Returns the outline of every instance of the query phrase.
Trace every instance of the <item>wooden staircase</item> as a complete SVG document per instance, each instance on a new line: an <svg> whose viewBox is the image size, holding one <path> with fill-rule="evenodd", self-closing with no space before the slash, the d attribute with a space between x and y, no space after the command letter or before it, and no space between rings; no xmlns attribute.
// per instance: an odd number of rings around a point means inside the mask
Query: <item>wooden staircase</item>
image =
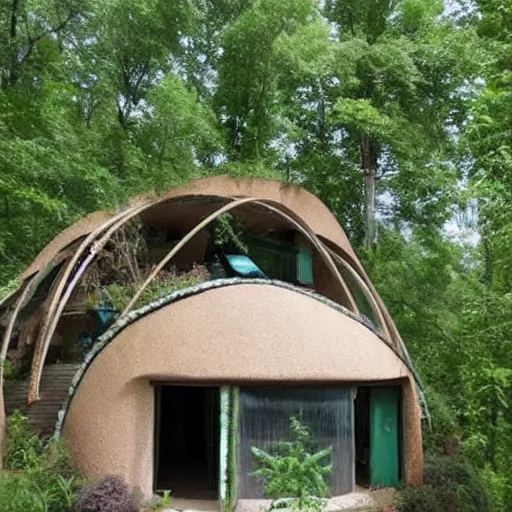
<svg viewBox="0 0 512 512"><path fill-rule="evenodd" d="M6 416L9 416L14 410L19 409L23 414L28 416L32 428L43 435L49 435L53 434L58 413L68 392L71 381L79 366L76 364L52 364L45 367L42 376L40 396L40 400L28 408L26 403L27 397L28 380L13 381L4 381L4 399Z"/></svg>

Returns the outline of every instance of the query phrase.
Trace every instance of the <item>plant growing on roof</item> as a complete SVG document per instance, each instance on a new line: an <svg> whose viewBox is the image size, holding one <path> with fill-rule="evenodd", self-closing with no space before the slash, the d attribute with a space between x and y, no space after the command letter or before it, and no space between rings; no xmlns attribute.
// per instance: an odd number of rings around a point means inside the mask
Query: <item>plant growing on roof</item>
<svg viewBox="0 0 512 512"><path fill-rule="evenodd" d="M293 415L290 419L290 440L277 442L268 452L256 447L250 448L258 468L252 474L263 480L265 497L273 499L270 510L286 507L295 510L305 510L318 511L323 510L329 490L327 479L332 472L332 466L330 462L332 446L312 454L309 448L310 433L307 427Z"/></svg>
<svg viewBox="0 0 512 512"><path fill-rule="evenodd" d="M169 271L161 271L144 291L137 302L136 307L141 307L155 301L176 291L199 284L209 279L210 275L206 267L194 263L192 269L187 272L178 272L174 266ZM137 291L139 283L131 283L126 285L115 283L104 287L103 290L113 307L119 311L123 310Z"/></svg>
<svg viewBox="0 0 512 512"><path fill-rule="evenodd" d="M113 233L111 238L102 250L98 259L88 268L83 280L83 286L85 290L87 307L92 310L102 302L102 290L113 282L124 286L135 285L145 279L149 265L149 255L143 226L138 219L129 222Z"/></svg>

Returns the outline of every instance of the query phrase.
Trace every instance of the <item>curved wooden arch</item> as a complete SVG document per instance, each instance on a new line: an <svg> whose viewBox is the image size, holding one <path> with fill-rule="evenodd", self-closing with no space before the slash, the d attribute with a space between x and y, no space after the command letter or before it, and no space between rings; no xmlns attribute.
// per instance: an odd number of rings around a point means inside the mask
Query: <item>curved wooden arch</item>
<svg viewBox="0 0 512 512"><path fill-rule="evenodd" d="M373 312L378 318L384 332L384 336L388 339L389 343L394 346L394 341L387 326L384 316L370 290L364 281L355 270L334 251L332 249L328 248L329 253L334 257L336 261L342 265L351 275L357 282L361 288L370 305Z"/></svg>
<svg viewBox="0 0 512 512"><path fill-rule="evenodd" d="M27 403L30 405L39 399L39 388L43 365L40 361L45 359L49 348L46 340L52 337L57 323L53 321L57 311L61 311L58 315L59 319L61 313L65 306L60 307L63 297L67 295L66 304L72 291L72 287L68 294L66 285L76 265L84 253L101 233L110 226L117 223L129 213L141 207L132 207L111 218L87 236L82 242L73 256L69 261L61 276L56 288L54 296L50 304L38 337L33 358L28 391Z"/></svg>
<svg viewBox="0 0 512 512"><path fill-rule="evenodd" d="M0 383L3 375L3 364L5 360L12 335L19 314L32 298L41 284L51 272L69 256L69 253L63 253L44 268L31 276L26 282L21 294L16 303L14 310L11 314L8 325L3 337L0 352L0 363L2 375L0 378ZM61 274L59 272L55 278L55 281L59 280Z"/></svg>
<svg viewBox="0 0 512 512"><path fill-rule="evenodd" d="M133 218L146 210L167 202L175 202L180 200L183 196L178 196L171 198L163 198L159 200L130 208L114 217L92 233L84 240L67 267L59 283L55 299L50 306L38 339L33 361L28 394L28 403L31 404L39 399L39 390L43 367L49 349L49 345L61 315L74 288L89 265L109 239L114 232ZM357 306L347 286L332 259L314 233L309 232L308 237L317 248L321 254L340 284L354 311L358 311ZM273 203L272 201L258 200L251 197L238 200L242 204L251 202L260 204L284 216L283 212L272 208L267 203ZM76 264L88 246L91 246L90 253L82 263L70 283L66 284ZM234 198L215 195L211 197L233 201ZM94 239L100 234L109 228L98 241ZM275 203L280 209L284 208L279 203ZM215 218L225 212L216 214ZM227 211L236 206L230 206Z"/></svg>
<svg viewBox="0 0 512 512"><path fill-rule="evenodd" d="M30 405L39 400L40 383L43 369L51 340L61 315L78 281L98 253L109 240L113 233L133 218L148 209L166 202L175 202L181 200L183 195L170 198L163 198L159 200L131 207L115 216L88 235L79 247L64 272L53 300L50 305L38 338L33 358L28 390L27 403ZM68 284L68 280L80 258L90 246L90 252ZM107 230L100 239L95 239Z"/></svg>
<svg viewBox="0 0 512 512"><path fill-rule="evenodd" d="M345 295L348 299L352 310L359 315L358 307L340 273L334 262L325 248L318 239L314 233L306 226L299 223L284 213L277 207L273 207L266 203L273 203L269 201L252 198L245 198L243 199L232 199L232 201L217 210L197 224L183 239L165 255L134 295L122 313L119 318L121 318L131 310L145 289L158 274L162 269L186 244L190 240L204 228L216 219L225 213L245 204L251 203L260 205L276 213L284 218L295 227L315 246L341 286Z"/></svg>
<svg viewBox="0 0 512 512"><path fill-rule="evenodd" d="M23 307L27 298L30 294L37 279L38 274L36 274L26 283L17 301L16 302L14 310L11 315L5 332L2 340L2 344L0 352L0 386L3 386L4 363L6 359L8 349L13 330L19 313Z"/></svg>

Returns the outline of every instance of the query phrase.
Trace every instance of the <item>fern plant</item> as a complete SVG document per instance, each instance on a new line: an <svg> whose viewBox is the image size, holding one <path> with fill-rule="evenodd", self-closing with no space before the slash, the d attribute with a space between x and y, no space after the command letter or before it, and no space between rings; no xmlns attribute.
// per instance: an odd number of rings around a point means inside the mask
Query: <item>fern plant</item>
<svg viewBox="0 0 512 512"><path fill-rule="evenodd" d="M332 446L312 454L309 449L310 431L295 417L290 417L290 440L277 442L268 452L256 447L251 448L257 468L252 475L263 480L265 497L273 499L270 510L283 507L290 508L294 510L309 510L318 511L324 509L325 499L329 492L328 478L332 472L331 458Z"/></svg>

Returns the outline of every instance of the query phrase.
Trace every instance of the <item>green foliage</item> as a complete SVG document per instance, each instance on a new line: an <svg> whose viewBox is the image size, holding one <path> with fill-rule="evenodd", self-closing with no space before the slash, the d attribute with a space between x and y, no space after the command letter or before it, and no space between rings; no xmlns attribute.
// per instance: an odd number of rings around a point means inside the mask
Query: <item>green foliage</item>
<svg viewBox="0 0 512 512"><path fill-rule="evenodd" d="M285 506L295 510L322 510L324 506L323 498L327 496L329 491L327 480L333 470L330 464L326 464L326 460L331 456L331 448L325 449L315 453L311 453L309 448L310 438L309 430L295 417L290 417L290 440L280 441L267 452L255 447L250 448L258 468L254 471L253 475L264 480L264 496L274 499L271 509Z"/></svg>
<svg viewBox="0 0 512 512"><path fill-rule="evenodd" d="M424 486L418 489L407 489L401 492L399 500L399 510L407 512L428 512L436 510L449 510L455 512L484 512L494 510L489 499L487 486L485 481L465 458L459 456L455 457L437 456L427 460L425 467Z"/></svg>
<svg viewBox="0 0 512 512"><path fill-rule="evenodd" d="M397 505L401 512L420 512L445 511L454 511L462 510L458 507L456 494L453 490L439 489L435 488L429 485L425 485L419 488L409 488L402 491L399 496Z"/></svg>
<svg viewBox="0 0 512 512"><path fill-rule="evenodd" d="M3 286L0 287L0 301L7 297L12 293L17 290L20 284L17 279L12 279Z"/></svg>
<svg viewBox="0 0 512 512"><path fill-rule="evenodd" d="M4 460L5 469L13 471L28 470L28 471L40 468L45 462L45 451L44 442L36 434L31 431L27 417L23 416L17 409L8 419L7 430L7 439L6 454Z"/></svg>
<svg viewBox="0 0 512 512"><path fill-rule="evenodd" d="M149 510L152 512L156 512L162 510L164 510L170 508L172 500L171 496L170 491L164 491L162 497L154 504L150 506Z"/></svg>
<svg viewBox="0 0 512 512"><path fill-rule="evenodd" d="M187 272L177 272L173 270L160 272L144 291L136 303L136 307L141 307L158 300L176 291L196 285L209 279L209 274L206 268L202 266L194 264L193 268ZM122 312L137 291L141 283L133 283L125 285L114 283L104 287L103 291L106 295L114 308ZM91 305L95 305L94 300Z"/></svg>
<svg viewBox="0 0 512 512"><path fill-rule="evenodd" d="M16 380L21 378L21 375L19 369L10 361L6 359L3 363L3 375L4 379L9 380Z"/></svg>
<svg viewBox="0 0 512 512"><path fill-rule="evenodd" d="M495 473L487 464L483 471L483 479L492 508L491 510L498 512L504 511L509 512L512 508L512 484L506 475Z"/></svg>
<svg viewBox="0 0 512 512"><path fill-rule="evenodd" d="M34 474L12 473L4 473L0 475L0 498L2 501L2 510L6 512L25 512L28 510L35 512L71 512L73 503L76 485L73 479L66 480L60 475L49 477L45 477L40 473Z"/></svg>
<svg viewBox="0 0 512 512"><path fill-rule="evenodd" d="M219 247L237 251L247 255L248 249L244 241L244 224L242 219L228 212L217 218L214 227L214 244Z"/></svg>
<svg viewBox="0 0 512 512"><path fill-rule="evenodd" d="M433 389L428 388L424 390L431 418L432 426L425 426L423 433L424 447L427 453L453 455L458 451L460 443L460 429L457 424L456 419L456 413L446 402L442 395Z"/></svg>
<svg viewBox="0 0 512 512"><path fill-rule="evenodd" d="M434 427L425 434L426 449L437 454L460 450L474 466L482 468L498 510L512 502L512 407L510 312L512 308L512 154L511 5L501 1L380 0L111 0L27 0L0 3L0 300L19 285L14 279L53 236L78 218L95 209L117 210L131 195L163 190L191 179L215 174L283 179L306 186L333 211L366 264L370 276L391 313L425 384ZM200 281L202 277L165 276L148 288L139 305ZM215 243L243 248L242 230L226 217L217 222ZM47 449L34 439L11 455L14 466L36 465ZM117 307L122 309L136 289L131 285L106 288ZM453 499L454 493L438 487L419 491L421 499ZM370 248L361 248L371 223L375 223L377 235ZM447 235L447 221L457 225L457 240ZM370 185L375 186L376 200L371 205ZM469 232L470 244L460 238Z"/></svg>
<svg viewBox="0 0 512 512"><path fill-rule="evenodd" d="M24 512L28 510L36 512L71 512L76 493L81 484L81 478L72 465L66 449L62 444L54 442L47 442L32 432L29 427L27 418L16 411L8 419L6 454L4 461L4 471L0 473L0 501L2 505L2 510L8 512Z"/></svg>

